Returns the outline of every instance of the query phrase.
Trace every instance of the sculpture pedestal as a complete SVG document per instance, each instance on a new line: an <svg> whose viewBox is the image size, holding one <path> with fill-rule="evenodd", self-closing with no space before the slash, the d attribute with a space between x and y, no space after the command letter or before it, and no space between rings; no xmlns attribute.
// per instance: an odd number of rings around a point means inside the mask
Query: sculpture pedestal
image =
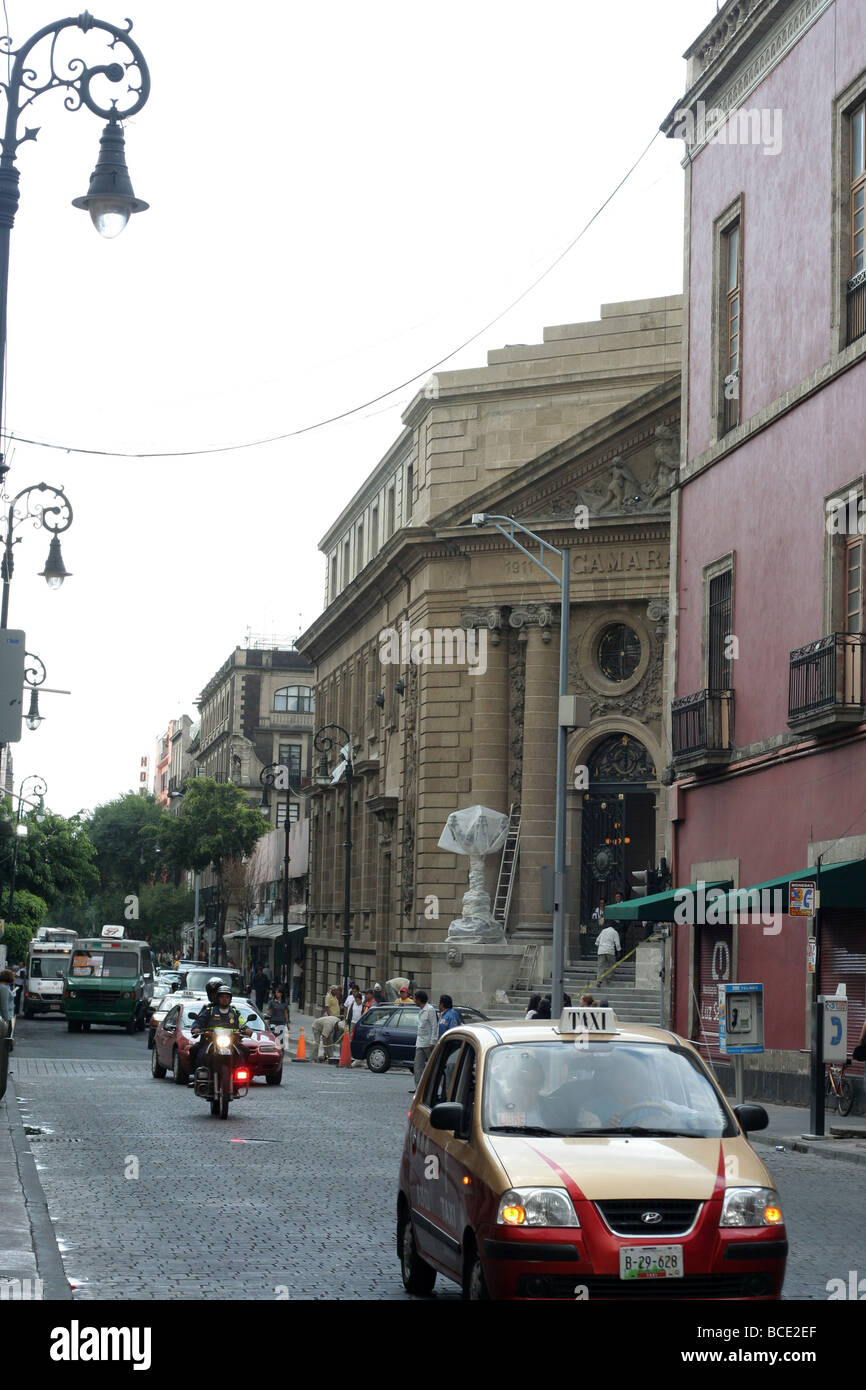
<svg viewBox="0 0 866 1390"><path fill-rule="evenodd" d="M487 944L474 942L464 943L453 941L430 944L425 947L430 957L431 978L430 1001L435 1007L442 992L451 995L455 1004L476 1008L494 1017L496 991L508 990L519 972L523 957L523 946L510 944L506 941Z"/></svg>

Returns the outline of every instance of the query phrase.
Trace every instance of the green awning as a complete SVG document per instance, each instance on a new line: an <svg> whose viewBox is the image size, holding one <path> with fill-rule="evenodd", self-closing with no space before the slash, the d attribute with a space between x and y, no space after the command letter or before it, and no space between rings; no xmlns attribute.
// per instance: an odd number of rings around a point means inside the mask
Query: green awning
<svg viewBox="0 0 866 1390"><path fill-rule="evenodd" d="M605 924L610 920L673 922L675 910L677 906L688 902L687 894L696 895L699 890L697 885L687 885L661 893L639 897L605 907ZM709 881L701 885L705 892L718 889L727 890L733 888L733 881L730 879Z"/></svg>
<svg viewBox="0 0 866 1390"><path fill-rule="evenodd" d="M821 909L866 909L866 859L857 859L822 865L820 875ZM743 888L728 892L725 910L729 916L738 910L742 913L749 911L751 904L759 904L761 899L752 895L779 890L782 895L782 912L787 913L789 897L789 886L792 881L818 881L818 866L812 866Z"/></svg>

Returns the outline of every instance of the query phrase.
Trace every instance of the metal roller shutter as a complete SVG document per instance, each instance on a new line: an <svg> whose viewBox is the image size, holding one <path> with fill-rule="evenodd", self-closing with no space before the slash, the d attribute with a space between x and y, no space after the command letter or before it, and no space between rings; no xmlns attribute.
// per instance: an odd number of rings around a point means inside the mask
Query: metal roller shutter
<svg viewBox="0 0 866 1390"><path fill-rule="evenodd" d="M820 979L820 994L834 994L839 983L845 983L848 1000L848 1056L857 1043L866 1015L866 913L859 911L828 910L822 913ZM854 1063L855 1070L862 1073L863 1063Z"/></svg>
<svg viewBox="0 0 866 1390"><path fill-rule="evenodd" d="M705 1060L726 1060L719 1051L718 1004L718 985L733 981L732 964L733 955L732 946L733 929L731 925L704 925L696 929L698 957L696 976L698 981L698 1022L695 1042Z"/></svg>

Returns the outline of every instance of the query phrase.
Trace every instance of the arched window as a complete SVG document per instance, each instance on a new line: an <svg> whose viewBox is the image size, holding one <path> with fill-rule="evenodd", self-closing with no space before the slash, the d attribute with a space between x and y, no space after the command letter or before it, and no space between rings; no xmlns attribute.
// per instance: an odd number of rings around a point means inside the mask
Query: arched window
<svg viewBox="0 0 866 1390"><path fill-rule="evenodd" d="M296 686L289 686L277 690L274 695L274 703L273 708L275 712L299 712L312 713L314 708L314 699L312 690L308 687Z"/></svg>

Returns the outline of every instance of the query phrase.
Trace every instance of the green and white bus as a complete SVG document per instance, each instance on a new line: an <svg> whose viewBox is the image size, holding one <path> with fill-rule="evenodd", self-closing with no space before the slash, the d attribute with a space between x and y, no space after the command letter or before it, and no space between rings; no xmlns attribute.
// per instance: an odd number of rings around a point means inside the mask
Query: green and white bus
<svg viewBox="0 0 866 1390"><path fill-rule="evenodd" d="M146 1004L153 997L154 971L150 947L147 942L122 938L122 927L107 927L100 938L79 938L70 958L64 989L64 1005L69 1032L89 1031L92 1023L122 1026L130 1033L144 1029Z"/></svg>

